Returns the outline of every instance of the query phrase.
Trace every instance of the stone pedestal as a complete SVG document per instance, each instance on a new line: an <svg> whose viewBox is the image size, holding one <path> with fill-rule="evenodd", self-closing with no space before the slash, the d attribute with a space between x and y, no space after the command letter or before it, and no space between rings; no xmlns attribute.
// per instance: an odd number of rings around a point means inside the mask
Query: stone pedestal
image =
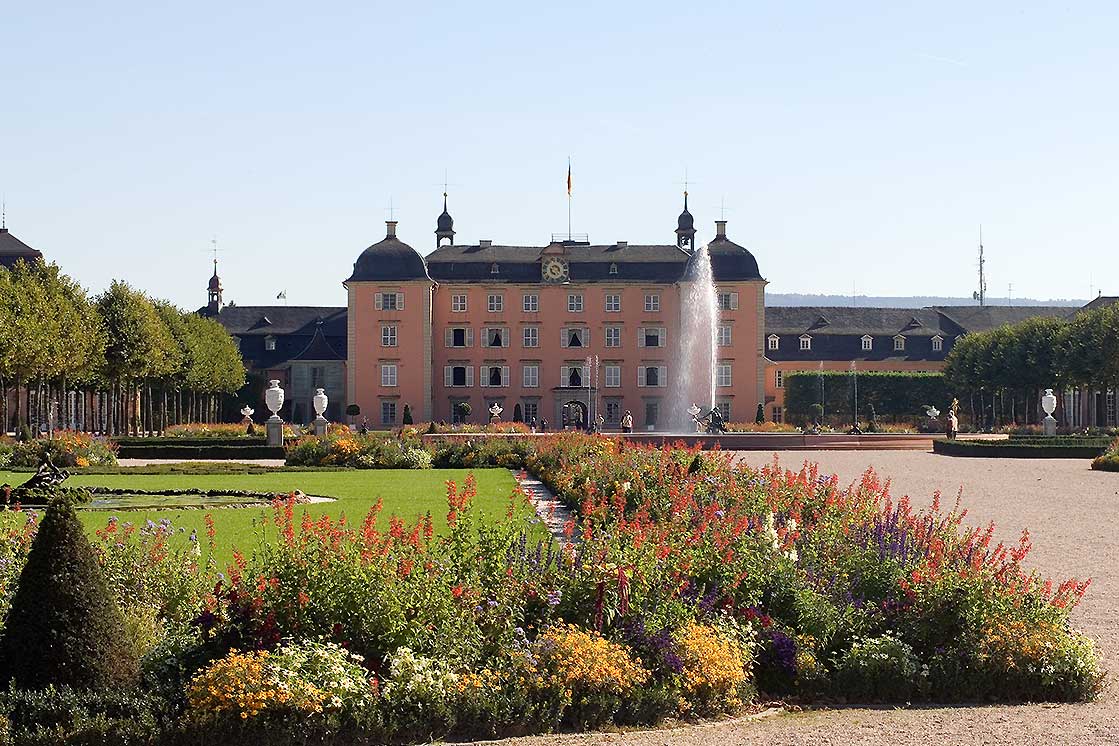
<svg viewBox="0 0 1119 746"><path fill-rule="evenodd" d="M1046 436L1055 436L1057 433L1057 420L1050 414L1045 417L1042 423L1043 425L1043 434Z"/></svg>
<svg viewBox="0 0 1119 746"><path fill-rule="evenodd" d="M283 420L279 417L274 415L266 421L267 446L283 446L284 442L283 427Z"/></svg>
<svg viewBox="0 0 1119 746"><path fill-rule="evenodd" d="M328 431L329 423L325 418L320 415L312 422L313 431L314 435L318 437L326 436Z"/></svg>

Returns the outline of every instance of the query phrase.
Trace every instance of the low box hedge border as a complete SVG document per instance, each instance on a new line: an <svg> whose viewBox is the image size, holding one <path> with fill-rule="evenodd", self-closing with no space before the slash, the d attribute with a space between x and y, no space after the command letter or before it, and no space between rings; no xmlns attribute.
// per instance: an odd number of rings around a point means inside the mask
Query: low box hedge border
<svg viewBox="0 0 1119 746"><path fill-rule="evenodd" d="M964 457L999 458L1057 458L1094 459L1106 451L1107 445L1093 445L1081 442L1067 444L1045 443L1038 443L1004 440L995 441L951 440L938 439L933 441L933 452L942 455Z"/></svg>
<svg viewBox="0 0 1119 746"><path fill-rule="evenodd" d="M161 459L200 460L277 459L282 461L285 457L285 448L263 445L208 445L120 445L116 454L118 459Z"/></svg>
<svg viewBox="0 0 1119 746"><path fill-rule="evenodd" d="M266 438L262 436L246 436L233 438L227 437L195 437L197 438L156 436L136 437L129 436L112 438L120 448L138 446L166 447L191 446L241 446L266 445Z"/></svg>

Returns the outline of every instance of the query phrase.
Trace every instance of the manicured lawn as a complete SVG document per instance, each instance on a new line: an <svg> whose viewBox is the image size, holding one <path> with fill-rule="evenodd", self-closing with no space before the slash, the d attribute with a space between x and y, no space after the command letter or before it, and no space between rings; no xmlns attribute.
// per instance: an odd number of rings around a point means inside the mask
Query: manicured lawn
<svg viewBox="0 0 1119 746"><path fill-rule="evenodd" d="M350 522L359 524L373 504L380 498L385 502L378 526L384 528L390 515L395 514L409 521L430 511L437 532L446 529L446 482L452 479L461 485L472 470L477 480L477 504L485 514L503 516L516 483L507 469L486 469L470 470L443 469L439 470L378 470L273 472L257 474L192 475L172 474L150 475L117 474L109 475L76 475L67 480L67 486L97 486L151 490L194 488L289 492L297 489L311 495L321 495L337 498L336 502L296 506L296 523L304 511L315 517L326 514L336 518L344 514ZM185 528L184 536L195 530L205 543L205 514L214 515L220 561L228 561L234 548L249 554L261 536L262 516L272 508L215 508L211 509L177 509L138 511L81 511L81 519L90 531L103 527L114 514L120 520L141 524L146 520L170 519L173 526ZM0 471L0 483L19 484L27 479L28 474Z"/></svg>

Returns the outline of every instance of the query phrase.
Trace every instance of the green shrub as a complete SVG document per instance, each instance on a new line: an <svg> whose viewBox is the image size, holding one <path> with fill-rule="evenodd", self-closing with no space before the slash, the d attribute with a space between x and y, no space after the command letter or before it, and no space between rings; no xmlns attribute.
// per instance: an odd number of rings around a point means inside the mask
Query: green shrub
<svg viewBox="0 0 1119 746"><path fill-rule="evenodd" d="M945 408L952 398L942 374L914 372L857 372L859 407L873 405L878 417L906 418L910 419L922 415L924 406L930 404ZM849 423L854 404L854 375L848 371L804 371L785 374L784 380L786 415L791 422L803 423L812 416L812 405L820 402L822 381L824 393L823 400L824 416L830 420Z"/></svg>
<svg viewBox="0 0 1119 746"><path fill-rule="evenodd" d="M927 675L910 646L892 634L885 634L880 636L856 641L840 659L836 668L834 679L837 693L852 701L906 701L924 692Z"/></svg>
<svg viewBox="0 0 1119 746"><path fill-rule="evenodd" d="M522 468L533 451L531 438L484 437L480 438L439 440L428 444L433 453L433 463L436 468L476 468L489 466L511 468Z"/></svg>
<svg viewBox="0 0 1119 746"><path fill-rule="evenodd" d="M139 660L126 638L123 616L106 582L98 561L72 505L64 500L56 500L46 511L20 576L0 643L0 682L16 682L23 688L43 688L50 685L101 690L131 686L139 677Z"/></svg>
<svg viewBox="0 0 1119 746"><path fill-rule="evenodd" d="M1115 439L1110 446L1107 452L1097 457L1092 463L1092 469L1097 470L1119 472L1119 439Z"/></svg>
<svg viewBox="0 0 1119 746"><path fill-rule="evenodd" d="M86 691L65 687L49 687L41 690L13 690L0 692L0 712L7 727L6 740L1 741L12 746L99 745L129 746L133 744L148 744L158 739L165 721L165 702L156 696L133 691L116 691L108 690Z"/></svg>

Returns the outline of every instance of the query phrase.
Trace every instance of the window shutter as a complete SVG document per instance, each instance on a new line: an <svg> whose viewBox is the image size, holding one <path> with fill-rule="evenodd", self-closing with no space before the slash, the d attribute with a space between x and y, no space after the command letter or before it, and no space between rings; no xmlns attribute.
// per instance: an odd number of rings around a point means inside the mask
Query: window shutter
<svg viewBox="0 0 1119 746"><path fill-rule="evenodd" d="M480 378L479 383L480 387L489 387L489 374L490 368L487 366L481 366L479 374Z"/></svg>
<svg viewBox="0 0 1119 746"><path fill-rule="evenodd" d="M503 387L509 387L509 366L502 366L501 371L501 378Z"/></svg>
<svg viewBox="0 0 1119 746"><path fill-rule="evenodd" d="M643 328L638 328L638 347L645 347L645 336L646 330Z"/></svg>
<svg viewBox="0 0 1119 746"><path fill-rule="evenodd" d="M567 329L561 329L561 347L568 347Z"/></svg>
<svg viewBox="0 0 1119 746"><path fill-rule="evenodd" d="M472 327L468 327L465 332L466 346L468 347L472 347L474 342L474 331Z"/></svg>
<svg viewBox="0 0 1119 746"><path fill-rule="evenodd" d="M658 386L663 387L667 385L666 381L667 377L667 366L658 366Z"/></svg>
<svg viewBox="0 0 1119 746"><path fill-rule="evenodd" d="M466 380L466 386L471 388L474 384L474 370L473 366L465 366Z"/></svg>
<svg viewBox="0 0 1119 746"><path fill-rule="evenodd" d="M736 292L730 292L730 306L731 310L737 310L739 306L739 294Z"/></svg>
<svg viewBox="0 0 1119 746"><path fill-rule="evenodd" d="M662 348L666 346L666 330L663 328L658 328L658 345Z"/></svg>
<svg viewBox="0 0 1119 746"><path fill-rule="evenodd" d="M590 346L591 335L589 327L582 330L582 342L585 347Z"/></svg>
<svg viewBox="0 0 1119 746"><path fill-rule="evenodd" d="M561 366L561 375L560 386L567 386L568 384L569 370L568 366Z"/></svg>
<svg viewBox="0 0 1119 746"><path fill-rule="evenodd" d="M581 380L584 386L588 386L592 383L590 377L589 369L586 365L582 366L580 371L581 375Z"/></svg>
<svg viewBox="0 0 1119 746"><path fill-rule="evenodd" d="M444 387L451 387L453 384L453 366L446 365L448 366L444 366Z"/></svg>
<svg viewBox="0 0 1119 746"><path fill-rule="evenodd" d="M375 295L375 310L383 310L383 294L378 291Z"/></svg>
<svg viewBox="0 0 1119 746"><path fill-rule="evenodd" d="M404 310L404 294L401 292L399 292L395 294L396 296L396 310Z"/></svg>
<svg viewBox="0 0 1119 746"><path fill-rule="evenodd" d="M510 341L509 337L510 333L510 328L506 327L502 329L502 347L509 347Z"/></svg>
<svg viewBox="0 0 1119 746"><path fill-rule="evenodd" d="M446 327L444 337L445 335L445 347L450 348L453 344L453 329Z"/></svg>
<svg viewBox="0 0 1119 746"><path fill-rule="evenodd" d="M645 387L646 381L646 366L640 366L637 368L638 376L638 387Z"/></svg>

